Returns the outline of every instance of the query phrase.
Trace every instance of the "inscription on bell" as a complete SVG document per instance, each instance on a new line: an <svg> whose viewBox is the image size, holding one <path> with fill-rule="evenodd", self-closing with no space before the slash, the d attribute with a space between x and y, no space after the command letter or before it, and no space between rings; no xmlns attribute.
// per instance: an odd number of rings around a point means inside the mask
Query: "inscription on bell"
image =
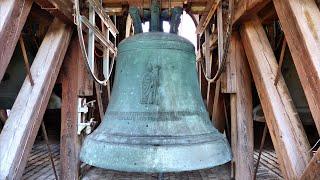
<svg viewBox="0 0 320 180"><path fill-rule="evenodd" d="M159 101L158 100L159 79L159 75L161 67L159 65L153 64L149 62L147 65L146 70L143 76L141 90L141 96L140 103L143 104L149 104L158 105Z"/></svg>
<svg viewBox="0 0 320 180"><path fill-rule="evenodd" d="M104 119L96 130L85 139L81 150L80 157L82 161L93 166L120 171L157 173L196 170L221 165L231 160L231 152L226 138L213 127L206 109L198 87L194 48L190 42L174 34L167 33L149 32L136 35L128 38L119 44L114 83L109 104Z"/></svg>

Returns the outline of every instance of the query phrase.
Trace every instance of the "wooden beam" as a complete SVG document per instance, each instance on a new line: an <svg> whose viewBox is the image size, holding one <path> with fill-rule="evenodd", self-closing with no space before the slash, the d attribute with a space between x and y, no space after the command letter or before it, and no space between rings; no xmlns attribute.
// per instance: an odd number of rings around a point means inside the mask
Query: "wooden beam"
<svg viewBox="0 0 320 180"><path fill-rule="evenodd" d="M235 68L233 73L235 74L236 88L235 87L236 92L230 95L231 112L233 112L231 115L231 140L232 144L234 165L235 179L252 179L254 171L254 167L253 152L254 148L253 129L253 124L252 111L253 107L252 102L251 75L251 74L247 60L242 44L239 33L238 32L234 32L231 38L231 42L230 53L232 55L230 58L231 63L234 63Z"/></svg>
<svg viewBox="0 0 320 180"><path fill-rule="evenodd" d="M319 178L320 176L320 150L319 148L309 163L305 170L300 179L303 180L315 180Z"/></svg>
<svg viewBox="0 0 320 180"><path fill-rule="evenodd" d="M219 132L223 133L225 129L226 119L225 114L224 97L220 90L221 88L221 79L220 79L216 82L215 89L214 98L213 102L212 111L212 121L214 125L215 128L218 129Z"/></svg>
<svg viewBox="0 0 320 180"><path fill-rule="evenodd" d="M250 16L254 14L259 12L262 9L269 3L272 1L270 0L239 0L235 3L234 14L234 18L233 23L238 23L236 22L241 21L250 18Z"/></svg>
<svg viewBox="0 0 320 180"><path fill-rule="evenodd" d="M203 73L203 71L201 65L201 61L199 64L199 71L198 69L199 77L199 83L201 94L204 100L206 100L208 87L208 82L205 77Z"/></svg>
<svg viewBox="0 0 320 180"><path fill-rule="evenodd" d="M0 50L1 48L0 55L0 81L1 81L8 65L10 61L21 32L31 8L33 0L1 0L0 3Z"/></svg>
<svg viewBox="0 0 320 180"><path fill-rule="evenodd" d="M286 0L274 0L274 5L283 29L291 54L303 88L305 93L306 98L317 128L319 135L320 133L320 85L319 87L320 81L320 33L320 12L314 0L302 0L298 1Z"/></svg>
<svg viewBox="0 0 320 180"><path fill-rule="evenodd" d="M89 73L80 50L80 47L77 45L80 45L78 40L73 39L71 45L77 47L78 49L77 53L79 54L77 56L79 63L77 62L79 67L77 72L78 74L78 95L81 96L93 96L94 92L93 85L94 85L94 81L90 74ZM73 48L69 47L70 54L74 54L76 50ZM69 59L74 58L72 57L68 57ZM77 36L76 38L78 38ZM79 44L76 44L77 43Z"/></svg>
<svg viewBox="0 0 320 180"><path fill-rule="evenodd" d="M66 23L72 25L74 24L73 11L73 1L71 0L35 0L35 4L36 2L42 9L46 10L53 15L57 17Z"/></svg>
<svg viewBox="0 0 320 180"><path fill-rule="evenodd" d="M208 1L207 5L205 9L205 13L201 16L199 23L196 29L196 34L198 34L202 35L205 30L207 27L218 6L220 2L220 0L211 0L213 1Z"/></svg>
<svg viewBox="0 0 320 180"><path fill-rule="evenodd" d="M206 68L205 72L207 73L207 76L211 77L212 55L212 51L210 49L210 30L208 27L205 31L205 35L204 50L205 50L204 52L205 58L204 56L205 60Z"/></svg>
<svg viewBox="0 0 320 180"><path fill-rule="evenodd" d="M214 95L215 89L214 91L215 87L213 83L208 83L207 90L206 102L207 108L209 115L210 116L212 116L213 104Z"/></svg>
<svg viewBox="0 0 320 180"><path fill-rule="evenodd" d="M210 42L211 38L210 34L210 30L211 29L207 28L204 33L205 33L205 41L203 45L204 45L203 50L204 48L205 61L206 67L205 65L206 70L205 71L207 74L207 76L211 77L212 63L212 52L210 48ZM212 115L213 100L214 92L214 85L211 83L207 83L207 90L206 99L207 109L209 113L209 115Z"/></svg>
<svg viewBox="0 0 320 180"><path fill-rule="evenodd" d="M34 80L34 86L31 86L29 79L25 79L21 89L12 108L10 115L0 136L0 179L20 179L26 164L30 152L40 126L48 102L65 54L70 38L72 32L71 28L67 26L56 18L51 25L40 47L31 67L31 73Z"/></svg>
<svg viewBox="0 0 320 180"><path fill-rule="evenodd" d="M162 0L161 3L161 8L163 9L167 9L170 7L172 8L177 7L181 7L185 6L190 8L189 9L193 12L203 13L205 9L207 4L210 1L206 0L194 0L190 1L180 0L171 0L170 2L167 0ZM151 2L151 1L131 0L103 0L103 6L107 8L119 8L127 6L135 6L141 8L143 7L145 9L150 8Z"/></svg>
<svg viewBox="0 0 320 180"><path fill-rule="evenodd" d="M77 36L73 36L64 61L62 67L61 71L62 83L62 96L61 119L61 129L60 150L61 172L60 179L79 179L80 159L79 161L80 141L77 134L78 114L78 95L85 95L86 91L84 91L85 87L81 85L84 79L89 77L82 77L81 72L87 73L85 68L80 49L79 41Z"/></svg>
<svg viewBox="0 0 320 180"><path fill-rule="evenodd" d="M286 179L297 179L302 173L307 164L310 159L310 154L308 153L310 146L305 133L301 122L298 116L295 108L284 80L282 76L279 79L277 86L274 85L274 81L278 65L265 32L258 17L253 16L251 20L245 22L241 30L241 36L243 44L249 63L255 84L257 88L260 100L269 130L278 158L281 170Z"/></svg>
<svg viewBox="0 0 320 180"><path fill-rule="evenodd" d="M4 125L8 117L7 112L6 110L2 109L0 109L0 122ZM0 132L1 134L1 129Z"/></svg>
<svg viewBox="0 0 320 180"><path fill-rule="evenodd" d="M273 3L270 3L268 4L256 14L260 17L262 24L270 24L277 20L278 20L277 14L275 9Z"/></svg>
<svg viewBox="0 0 320 180"><path fill-rule="evenodd" d="M220 78L221 80L221 92L224 93L236 93L236 76L235 72L236 72L234 60L236 58L237 54L235 54L236 51L232 49L230 51L229 49L229 54L227 60L226 59L225 69ZM230 48L234 47L232 46L232 44Z"/></svg>

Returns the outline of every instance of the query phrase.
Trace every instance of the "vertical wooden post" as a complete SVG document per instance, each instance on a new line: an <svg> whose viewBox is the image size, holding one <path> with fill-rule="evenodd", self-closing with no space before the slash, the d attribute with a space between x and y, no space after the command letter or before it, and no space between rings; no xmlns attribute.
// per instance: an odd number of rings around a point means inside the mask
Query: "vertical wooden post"
<svg viewBox="0 0 320 180"><path fill-rule="evenodd" d="M207 95L207 91L208 83L203 72L202 66L201 63L203 62L199 62L198 68L199 70L198 69L199 77L199 85L202 97L203 98L205 98Z"/></svg>
<svg viewBox="0 0 320 180"><path fill-rule="evenodd" d="M13 106L9 117L0 135L0 179L18 179L22 176L25 165L40 126L44 114L54 85L56 81L64 56L66 52L72 32L71 28L59 20L58 19L54 19L38 51L30 70L34 81L34 86L31 86L29 79L25 79L20 91Z"/></svg>
<svg viewBox="0 0 320 180"><path fill-rule="evenodd" d="M77 119L78 91L78 87L79 79L78 73L79 49L77 49L77 42L73 39L70 45L62 67L62 95L61 118L61 130L60 149L61 173L60 178L63 180L74 180L78 179L79 175L79 169L80 165L79 156L79 148L80 150L79 139L77 133Z"/></svg>
<svg viewBox="0 0 320 180"><path fill-rule="evenodd" d="M282 26L291 54L303 88L313 117L319 134L320 134L320 70L320 21L320 12L314 0L273 0L275 8Z"/></svg>
<svg viewBox="0 0 320 180"><path fill-rule="evenodd" d="M21 32L31 8L33 1L31 0L1 0L0 3L0 50L0 81L2 80L3 76L8 65L10 61Z"/></svg>
<svg viewBox="0 0 320 180"><path fill-rule="evenodd" d="M205 58L206 70L205 70L207 74L208 77L211 77L211 67L212 61L211 57L210 42L210 28L206 28L205 31L205 41L204 43L205 47L204 45L205 51Z"/></svg>
<svg viewBox="0 0 320 180"><path fill-rule="evenodd" d="M206 68L205 72L206 72L208 77L211 77L212 61L212 53L210 49L210 28L206 28L204 33L205 35L204 50L205 48L205 64L206 64L205 68ZM212 98L213 100L212 96L214 91L212 90L214 86L210 83L208 81L206 89L207 87L206 101L207 109L210 115L212 115L212 104L213 106Z"/></svg>
<svg viewBox="0 0 320 180"><path fill-rule="evenodd" d="M251 75L250 71L246 57L239 34L236 31L232 36L231 42L230 59L230 63L234 63L235 69L234 73L236 78L235 82L236 84L236 92L230 95L231 101L231 138L233 154L235 165L235 179L252 179L254 170L253 153L254 144L253 135L252 102L251 81Z"/></svg>
<svg viewBox="0 0 320 180"><path fill-rule="evenodd" d="M212 109L212 120L215 127L216 128L220 131L219 132L223 133L225 129L225 118L226 120L225 114L224 99L223 95L220 90L221 90L221 79L219 79L216 83L215 88L213 104L211 107Z"/></svg>
<svg viewBox="0 0 320 180"><path fill-rule="evenodd" d="M61 175L61 180L77 180L79 177L80 159L79 161L80 141L77 132L78 106L78 96L93 96L93 82L91 78L89 78L81 53L77 36L73 36L72 41L69 47L63 64L61 73L62 81L62 96L61 119L61 138L60 143Z"/></svg>
<svg viewBox="0 0 320 180"><path fill-rule="evenodd" d="M301 122L298 116L295 108L284 80L282 76L279 79L277 86L274 85L274 82L278 66L277 62L270 45L265 32L258 17L253 16L251 20L245 22L241 30L241 36L243 44L248 60L255 84L257 88L263 110L269 130L278 158L281 169L285 178L288 179L297 179L302 173L307 164L310 159L310 154L308 153L310 146L305 133Z"/></svg>

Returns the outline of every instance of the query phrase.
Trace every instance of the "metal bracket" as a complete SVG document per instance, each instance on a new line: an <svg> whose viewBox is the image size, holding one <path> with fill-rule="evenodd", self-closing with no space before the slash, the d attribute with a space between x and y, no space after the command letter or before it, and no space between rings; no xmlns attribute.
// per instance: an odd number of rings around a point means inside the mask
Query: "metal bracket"
<svg viewBox="0 0 320 180"><path fill-rule="evenodd" d="M78 98L78 122L77 129L77 133L79 136L84 129L85 129L86 134L90 134L92 132L92 128L95 123L94 118L90 118L90 120L86 120L86 116L89 111L89 107L93 107L94 105L95 100L87 102L86 103L86 98Z"/></svg>

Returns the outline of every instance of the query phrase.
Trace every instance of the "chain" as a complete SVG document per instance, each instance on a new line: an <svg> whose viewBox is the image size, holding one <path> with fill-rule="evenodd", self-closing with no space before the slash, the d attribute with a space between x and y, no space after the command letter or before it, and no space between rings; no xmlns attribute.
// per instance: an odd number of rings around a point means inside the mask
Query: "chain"
<svg viewBox="0 0 320 180"><path fill-rule="evenodd" d="M223 56L221 62L219 62L218 68L217 72L213 78L210 78L207 74L204 69L204 61L203 57L201 61L200 60L201 66L201 68L205 77L208 82L209 83L213 83L217 81L220 77L222 73L224 70L227 58L228 58L230 44L232 32L232 28L233 22L232 24L234 13L234 0L227 0L229 1L228 6L228 14L226 22L226 31L223 46Z"/></svg>

